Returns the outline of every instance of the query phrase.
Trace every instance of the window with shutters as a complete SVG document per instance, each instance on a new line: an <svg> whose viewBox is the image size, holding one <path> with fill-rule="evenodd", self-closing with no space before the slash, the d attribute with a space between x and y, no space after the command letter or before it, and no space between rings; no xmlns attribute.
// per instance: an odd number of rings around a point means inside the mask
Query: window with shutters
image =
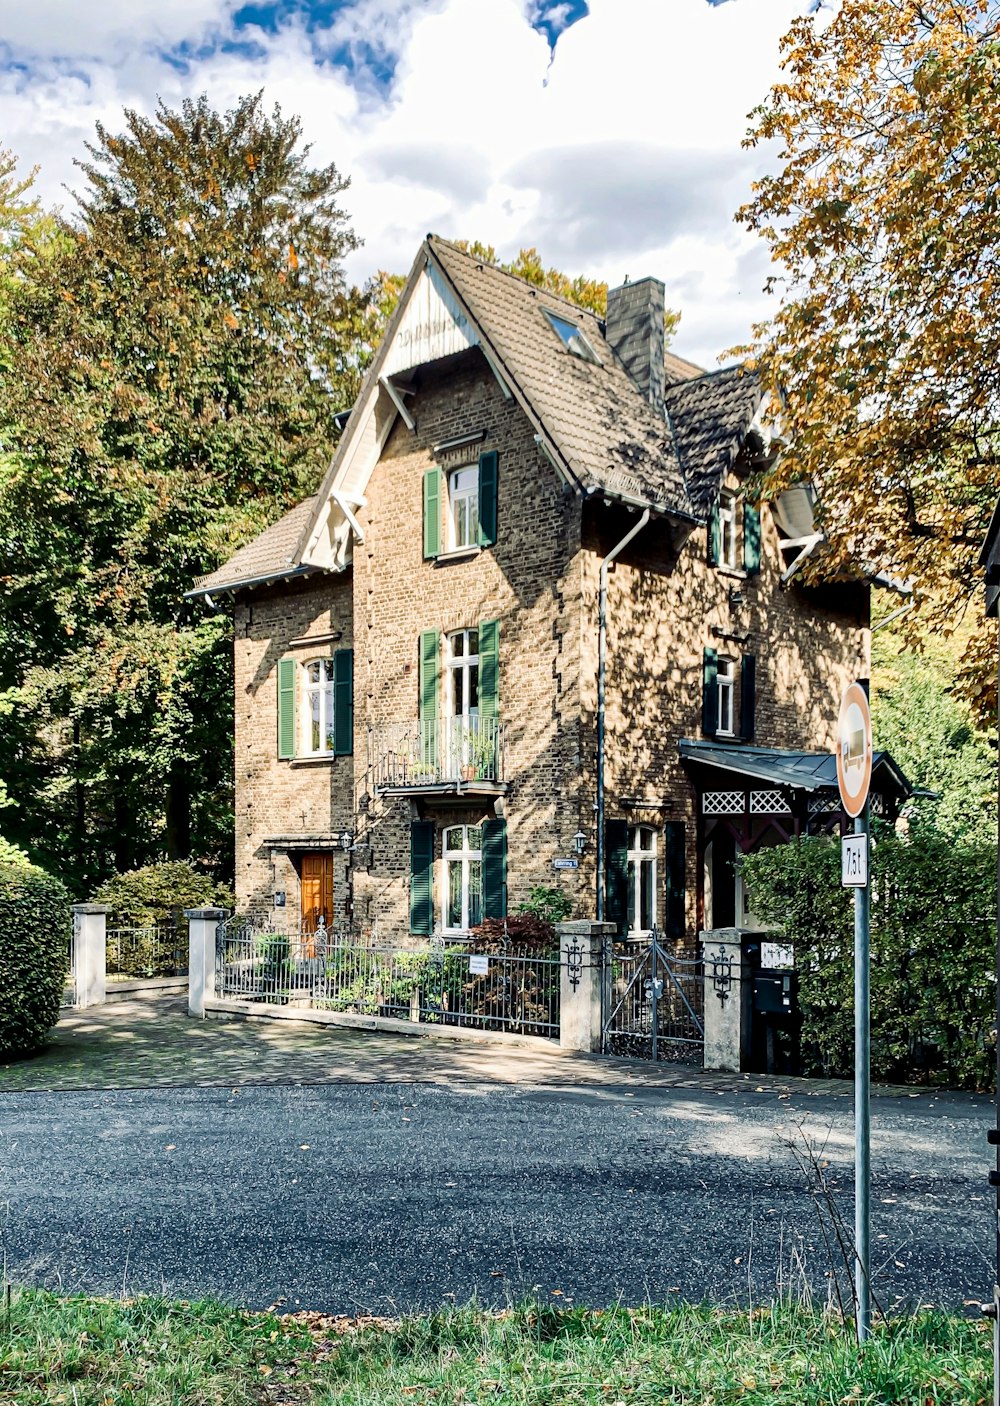
<svg viewBox="0 0 1000 1406"><path fill-rule="evenodd" d="M479 547L492 546L497 541L497 506L499 454L495 451L486 451L479 455L478 463L462 465L448 471L435 466L423 475L423 556L427 561L447 558L450 553L463 553Z"/></svg>
<svg viewBox="0 0 1000 1406"><path fill-rule="evenodd" d="M759 508L743 499L733 490L723 489L710 515L708 526L708 562L724 571L744 576L753 576L759 573L761 558L761 521Z"/></svg>
<svg viewBox="0 0 1000 1406"><path fill-rule="evenodd" d="M316 755L335 751L334 715L335 711L334 682L334 663L332 658L309 661L303 666L305 675L303 721L303 755Z"/></svg>
<svg viewBox="0 0 1000 1406"><path fill-rule="evenodd" d="M734 659L720 656L717 663L716 700L716 730L718 735L729 736L734 735L735 697L737 664Z"/></svg>
<svg viewBox="0 0 1000 1406"><path fill-rule="evenodd" d="M442 852L444 864L444 907L442 917L442 929L447 932L466 932L483 921L483 834L481 826L453 826L444 831Z"/></svg>
<svg viewBox="0 0 1000 1406"><path fill-rule="evenodd" d="M458 550L479 545L479 470L477 464L456 469L448 475L448 550Z"/></svg>
<svg viewBox="0 0 1000 1406"><path fill-rule="evenodd" d="M721 656L715 648L706 648L704 652L703 673L703 718L702 729L705 736L752 742L755 736L756 692L756 657L752 654L737 656Z"/></svg>
<svg viewBox="0 0 1000 1406"><path fill-rule="evenodd" d="M631 828L628 855L628 924L630 936L641 936L649 933L656 923L657 834L653 828L639 825Z"/></svg>
<svg viewBox="0 0 1000 1406"><path fill-rule="evenodd" d="M290 760L349 755L353 752L353 651L339 648L333 655L301 662L291 655L279 660L277 669L278 755L280 759Z"/></svg>

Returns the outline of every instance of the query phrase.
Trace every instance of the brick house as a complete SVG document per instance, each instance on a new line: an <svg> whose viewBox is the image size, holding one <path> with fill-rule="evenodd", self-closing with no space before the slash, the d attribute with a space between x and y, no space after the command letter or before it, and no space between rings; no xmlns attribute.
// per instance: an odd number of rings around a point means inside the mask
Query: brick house
<svg viewBox="0 0 1000 1406"><path fill-rule="evenodd" d="M753 920L731 861L741 849L782 839L816 821L836 783L823 771L844 683L869 673L869 591L857 580L805 587L795 569L817 543L806 489L760 511L742 493L746 476L775 452L758 422L759 388L738 366L709 374L663 351L664 286L649 278L610 292L607 323L430 235L423 245L320 490L198 584L191 596L232 597L235 623L236 887L241 908L283 906L292 921L352 922L391 941L456 931L520 907L535 885L562 889L579 918L603 914L638 933L656 924L675 942L691 941L701 927Z"/></svg>

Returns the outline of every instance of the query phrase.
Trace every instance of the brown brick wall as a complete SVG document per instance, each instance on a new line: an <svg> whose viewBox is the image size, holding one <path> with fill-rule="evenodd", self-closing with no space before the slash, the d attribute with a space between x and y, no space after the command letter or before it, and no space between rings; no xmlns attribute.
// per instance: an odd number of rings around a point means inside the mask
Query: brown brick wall
<svg viewBox="0 0 1000 1406"><path fill-rule="evenodd" d="M240 908L259 905L270 909L274 890L285 891L289 910L298 913L299 873L293 856L264 848L264 839L292 835L329 835L353 827L354 757L326 757L316 760L279 760L277 737L277 664L288 653L302 663L353 645L353 591L350 571L338 576L323 576L276 586L238 601L235 612L234 668L235 682L236 892ZM339 853L334 860L334 904L339 917L345 916L350 898L345 859ZM293 639L317 642L292 645Z"/></svg>

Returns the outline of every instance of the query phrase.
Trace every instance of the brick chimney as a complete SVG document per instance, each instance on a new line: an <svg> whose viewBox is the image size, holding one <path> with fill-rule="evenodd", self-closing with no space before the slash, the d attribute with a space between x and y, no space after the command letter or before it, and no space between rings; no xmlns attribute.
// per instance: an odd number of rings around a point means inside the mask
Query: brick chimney
<svg viewBox="0 0 1000 1406"><path fill-rule="evenodd" d="M609 290L606 324L606 339L624 365L631 378L657 414L664 417L664 350L665 286L660 280L649 277Z"/></svg>

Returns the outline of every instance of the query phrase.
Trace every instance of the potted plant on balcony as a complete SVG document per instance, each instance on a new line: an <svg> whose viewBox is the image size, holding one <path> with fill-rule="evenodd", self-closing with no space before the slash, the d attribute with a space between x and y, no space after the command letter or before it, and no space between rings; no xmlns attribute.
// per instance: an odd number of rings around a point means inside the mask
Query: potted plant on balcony
<svg viewBox="0 0 1000 1406"><path fill-rule="evenodd" d="M463 767L463 780L489 779L493 776L496 761L497 739L495 732L491 729L490 731L479 730L469 739L469 759L467 765Z"/></svg>

